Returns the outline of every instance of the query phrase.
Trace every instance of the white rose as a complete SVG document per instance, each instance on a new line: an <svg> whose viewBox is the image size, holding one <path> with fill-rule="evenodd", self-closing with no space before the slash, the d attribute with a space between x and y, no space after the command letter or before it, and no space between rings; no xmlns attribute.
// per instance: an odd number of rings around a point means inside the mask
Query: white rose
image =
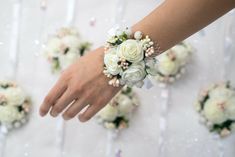
<svg viewBox="0 0 235 157"><path fill-rule="evenodd" d="M25 100L25 96L26 97L24 93L21 88L17 88L19 87L15 88L8 88L4 91L3 92L3 93L5 96L7 100L8 105L18 106L23 104Z"/></svg>
<svg viewBox="0 0 235 157"><path fill-rule="evenodd" d="M157 75L158 70L157 69L157 60L155 58L151 58L149 59L145 59L146 67L146 69L147 73L153 76Z"/></svg>
<svg viewBox="0 0 235 157"><path fill-rule="evenodd" d="M58 52L59 53L61 48L62 42L59 38L55 37L51 38L47 43L47 45L45 49L45 55L51 57L58 56Z"/></svg>
<svg viewBox="0 0 235 157"><path fill-rule="evenodd" d="M143 60L144 56L144 51L143 53L142 45L138 42L136 40L131 39L124 41L118 48L118 49L117 53L120 58L123 58L130 62L135 63L140 61Z"/></svg>
<svg viewBox="0 0 235 157"><path fill-rule="evenodd" d="M170 75L174 75L178 72L180 67L179 63L175 60L170 59L170 58L166 53L166 51L164 54L160 55L158 61L159 61L158 64L158 71L164 75L168 76Z"/></svg>
<svg viewBox="0 0 235 157"><path fill-rule="evenodd" d="M226 99L233 96L234 97L235 97L235 93L234 91L223 86L219 86L210 91L209 96L215 98L221 98Z"/></svg>
<svg viewBox="0 0 235 157"><path fill-rule="evenodd" d="M234 132L235 132L235 123L233 122L230 127L231 131Z"/></svg>
<svg viewBox="0 0 235 157"><path fill-rule="evenodd" d="M227 100L226 105L227 103L226 108L227 114L229 119L234 120L235 120L235 96L234 96L232 97L231 97Z"/></svg>
<svg viewBox="0 0 235 157"><path fill-rule="evenodd" d="M116 127L114 123L110 122L105 122L104 125L105 128L110 129L114 129Z"/></svg>
<svg viewBox="0 0 235 157"><path fill-rule="evenodd" d="M177 60L178 60L182 63L185 63L187 60L189 56L190 52L190 51L186 46L179 44L175 46L170 49L175 53L177 57L176 56Z"/></svg>
<svg viewBox="0 0 235 157"><path fill-rule="evenodd" d="M71 51L65 55L59 56L59 61L62 68L63 69L67 68L67 67L76 61L79 57L78 51L77 53L75 49L74 52L70 52L73 50L69 50Z"/></svg>
<svg viewBox="0 0 235 157"><path fill-rule="evenodd" d="M198 110L198 112L201 111L201 103L200 102L196 102L194 105L194 106L197 112Z"/></svg>
<svg viewBox="0 0 235 157"><path fill-rule="evenodd" d="M79 35L77 29L75 28L70 28L64 27L60 29L59 29L57 33L57 34L59 37L63 37L69 35L74 35L78 36Z"/></svg>
<svg viewBox="0 0 235 157"><path fill-rule="evenodd" d="M80 43L80 41L78 37L77 36L69 35L62 38L62 40L63 44L70 49L74 49L72 48L76 49L79 49Z"/></svg>
<svg viewBox="0 0 235 157"><path fill-rule="evenodd" d="M116 55L115 50L116 49L111 49L106 53L105 54L104 59L104 63L106 66L107 70L110 74L115 75L119 74L122 70L120 66L119 68L118 61L119 63L119 57Z"/></svg>
<svg viewBox="0 0 235 157"><path fill-rule="evenodd" d="M223 101L216 99L211 99L207 100L204 106L204 114L207 119L211 122L215 124L220 124L226 121L227 120L227 115L225 111L223 110L219 104L219 103L223 102Z"/></svg>
<svg viewBox="0 0 235 157"><path fill-rule="evenodd" d="M127 115L133 111L134 107L134 106L131 99L126 95L122 94L121 94L119 95L118 95L116 99L117 99L118 105L119 114L120 116L124 116Z"/></svg>
<svg viewBox="0 0 235 157"><path fill-rule="evenodd" d="M20 114L18 110L15 106L11 106L7 105L9 106L0 106L0 122L5 123L11 123L17 120L19 120L23 118L24 116L21 112Z"/></svg>
<svg viewBox="0 0 235 157"><path fill-rule="evenodd" d="M132 64L128 69L123 72L122 77L122 81L123 79L125 83L126 82L127 85L131 86L143 80L146 76L145 66L143 62L142 62L138 64Z"/></svg>
<svg viewBox="0 0 235 157"><path fill-rule="evenodd" d="M118 111L117 107L112 106L112 105L109 104L105 106L98 114L99 117L105 121L111 121L115 120L118 115Z"/></svg>

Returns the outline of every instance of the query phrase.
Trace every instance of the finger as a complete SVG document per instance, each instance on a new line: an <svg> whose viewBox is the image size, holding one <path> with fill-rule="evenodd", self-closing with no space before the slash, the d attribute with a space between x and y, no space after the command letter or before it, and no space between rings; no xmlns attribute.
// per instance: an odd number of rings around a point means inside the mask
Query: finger
<svg viewBox="0 0 235 157"><path fill-rule="evenodd" d="M62 94L66 91L67 87L66 83L64 81L60 80L59 80L50 91L48 95L45 98L40 108L40 114L41 116L45 116L49 111L51 107L55 104L56 100L61 97Z"/></svg>
<svg viewBox="0 0 235 157"><path fill-rule="evenodd" d="M77 100L63 113L63 117L65 120L69 120L73 118L84 108L89 104L85 101L88 100L84 97L81 97L81 98Z"/></svg>
<svg viewBox="0 0 235 157"><path fill-rule="evenodd" d="M78 97L75 97L74 95L68 87L67 89L64 93L52 107L51 112L50 111L51 116L55 117L59 115L57 114L59 114L69 105Z"/></svg>
<svg viewBox="0 0 235 157"><path fill-rule="evenodd" d="M97 103L92 105L87 108L85 112L79 115L78 117L81 122L85 122L91 119L96 113L102 109L104 105L102 104L104 103L99 102Z"/></svg>

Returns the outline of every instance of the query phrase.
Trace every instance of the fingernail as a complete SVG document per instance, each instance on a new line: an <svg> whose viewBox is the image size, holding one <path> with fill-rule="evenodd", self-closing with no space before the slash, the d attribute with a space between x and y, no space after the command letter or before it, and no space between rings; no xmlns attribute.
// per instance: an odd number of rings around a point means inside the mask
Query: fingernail
<svg viewBox="0 0 235 157"><path fill-rule="evenodd" d="M58 115L59 114L55 112L51 112L51 116L53 117L57 117Z"/></svg>
<svg viewBox="0 0 235 157"><path fill-rule="evenodd" d="M45 113L39 112L40 116L43 117L45 116Z"/></svg>
<svg viewBox="0 0 235 157"><path fill-rule="evenodd" d="M79 115L78 118L80 122L86 122L86 120L81 116L83 115Z"/></svg>
<svg viewBox="0 0 235 157"><path fill-rule="evenodd" d="M41 110L39 110L39 114L42 118L43 117L46 115L46 112L44 112Z"/></svg>
<svg viewBox="0 0 235 157"><path fill-rule="evenodd" d="M63 119L67 121L68 120L70 120L70 118L64 115L63 116L62 115Z"/></svg>

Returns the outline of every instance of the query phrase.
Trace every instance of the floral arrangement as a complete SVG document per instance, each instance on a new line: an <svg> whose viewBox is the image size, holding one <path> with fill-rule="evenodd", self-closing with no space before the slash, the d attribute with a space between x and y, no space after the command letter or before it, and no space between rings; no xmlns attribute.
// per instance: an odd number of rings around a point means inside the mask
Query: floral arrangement
<svg viewBox="0 0 235 157"><path fill-rule="evenodd" d="M105 128L110 129L115 129L120 130L128 127L129 123L129 120L131 115L135 109L139 104L136 94L132 91L132 89L128 87L124 87L105 107L97 114L98 122L100 122Z"/></svg>
<svg viewBox="0 0 235 157"><path fill-rule="evenodd" d="M44 54L50 63L51 64L51 68L53 72L57 72L62 70L64 69L74 62L81 56L83 56L90 47L92 45L88 42L85 42L81 41L80 37L77 30L74 28L60 28L57 33L50 38L47 42L44 50Z"/></svg>
<svg viewBox="0 0 235 157"><path fill-rule="evenodd" d="M6 127L9 131L10 130L14 128L17 128L21 126L28 121L27 120L30 111L31 105L29 98L27 98L25 94L19 86L18 86L14 83L5 81L1 81L0 84L0 126L2 125Z"/></svg>
<svg viewBox="0 0 235 157"><path fill-rule="evenodd" d="M212 132L217 132L222 137L224 137L230 134L231 134L231 132L235 131L235 89L232 88L229 83L222 83L220 84L214 84L209 87L201 92L195 106L196 106L196 110L200 113L201 117L201 122L207 126L210 130Z"/></svg>
<svg viewBox="0 0 235 157"><path fill-rule="evenodd" d="M132 34L128 27L125 31L117 30L114 35L109 38L105 47L104 64L104 69L103 73L110 79L109 84L115 87L122 85L126 85L130 87L134 86L141 87L144 83L143 81L148 74L152 75L156 75L156 60L153 56L160 52L160 47L156 44L147 36L143 37L142 32L138 31L134 33L134 38L132 38Z"/></svg>
<svg viewBox="0 0 235 157"><path fill-rule="evenodd" d="M185 71L185 65L187 62L191 53L192 53L192 49L190 45L185 43L181 43L177 45L168 50L157 57L158 62L157 69L157 75L153 77L158 81L165 83L169 83L173 82L181 76Z"/></svg>

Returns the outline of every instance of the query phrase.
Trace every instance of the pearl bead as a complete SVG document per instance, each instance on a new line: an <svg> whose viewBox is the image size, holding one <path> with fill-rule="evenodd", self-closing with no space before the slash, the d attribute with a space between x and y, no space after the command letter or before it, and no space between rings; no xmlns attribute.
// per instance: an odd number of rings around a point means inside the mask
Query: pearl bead
<svg viewBox="0 0 235 157"><path fill-rule="evenodd" d="M134 37L136 40L140 40L142 37L142 32L138 31L134 33Z"/></svg>

